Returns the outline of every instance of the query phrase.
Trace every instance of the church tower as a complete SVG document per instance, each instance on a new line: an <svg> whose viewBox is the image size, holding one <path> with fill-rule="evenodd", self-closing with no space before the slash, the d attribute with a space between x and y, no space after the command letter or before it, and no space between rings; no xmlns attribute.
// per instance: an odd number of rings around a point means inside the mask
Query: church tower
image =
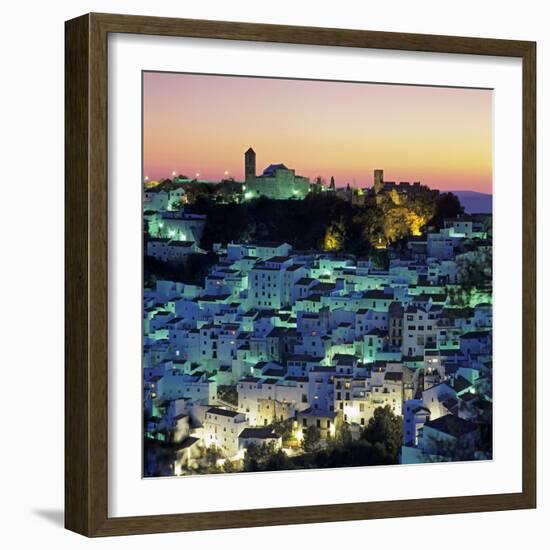
<svg viewBox="0 0 550 550"><path fill-rule="evenodd" d="M374 172L374 190L375 194L377 194L381 192L384 186L383 170L379 169L375 169Z"/></svg>
<svg viewBox="0 0 550 550"><path fill-rule="evenodd" d="M252 178L255 178L256 172L256 155L253 149L249 148L245 153L245 182Z"/></svg>

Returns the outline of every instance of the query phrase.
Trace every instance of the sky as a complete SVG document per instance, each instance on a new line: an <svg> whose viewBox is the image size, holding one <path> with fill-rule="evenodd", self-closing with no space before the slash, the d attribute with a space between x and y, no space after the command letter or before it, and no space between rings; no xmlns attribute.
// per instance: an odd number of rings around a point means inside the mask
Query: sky
<svg viewBox="0 0 550 550"><path fill-rule="evenodd" d="M271 163L283 163L300 175L312 178L320 176L328 181L334 176L337 187L347 185L364 187L373 185L373 169L383 169L385 181L420 181L434 189L447 190L467 190L492 193L492 90L472 89L229 76L145 72L143 76L143 175L153 180L171 176L172 172L208 180L219 180L224 177L244 180L244 153L250 146L255 150L258 174Z"/></svg>

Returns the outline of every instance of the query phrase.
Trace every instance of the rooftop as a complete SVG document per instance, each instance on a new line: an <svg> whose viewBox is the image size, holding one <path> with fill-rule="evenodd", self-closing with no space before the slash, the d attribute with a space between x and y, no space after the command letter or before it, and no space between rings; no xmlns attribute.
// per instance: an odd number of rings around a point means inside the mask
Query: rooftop
<svg viewBox="0 0 550 550"><path fill-rule="evenodd" d="M239 435L239 439L255 438L258 439L279 439L280 436L270 428L266 427L262 427L258 428L245 428Z"/></svg>
<svg viewBox="0 0 550 550"><path fill-rule="evenodd" d="M233 411L217 407L211 407L205 412L217 415L222 416L233 418L239 415L240 413Z"/></svg>
<svg viewBox="0 0 550 550"><path fill-rule="evenodd" d="M425 426L457 438L461 437L478 429L478 426L474 423L463 419L453 414L449 414L427 422L423 425Z"/></svg>

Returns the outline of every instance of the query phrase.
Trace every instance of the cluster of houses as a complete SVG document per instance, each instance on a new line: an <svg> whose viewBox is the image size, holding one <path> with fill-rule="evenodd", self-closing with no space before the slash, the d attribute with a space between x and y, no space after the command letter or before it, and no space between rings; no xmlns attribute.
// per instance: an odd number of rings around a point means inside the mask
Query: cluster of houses
<svg viewBox="0 0 550 550"><path fill-rule="evenodd" d="M145 439L150 442L170 442L170 452L161 459L151 452L144 462L145 476L186 474L201 464L207 450L214 448L223 461L242 461L248 445L268 443L289 453L299 453L299 444L309 426L317 427L322 443L337 437L345 424L352 436L358 438L378 407L388 406L403 422L402 464L454 459L485 459L491 455L485 442L492 417L492 310L490 290L460 293L463 262L485 255L492 245L487 230L488 216L462 217L446 221L444 228L410 240L405 250L390 250L387 270L347 255L295 250L287 243L272 242L215 244L216 263L200 286L162 280L144 291L144 344L143 363ZM151 237L146 252L166 262L198 249L205 218L158 208L151 212L148 220ZM282 421L291 426L293 445L284 442L273 426Z"/></svg>

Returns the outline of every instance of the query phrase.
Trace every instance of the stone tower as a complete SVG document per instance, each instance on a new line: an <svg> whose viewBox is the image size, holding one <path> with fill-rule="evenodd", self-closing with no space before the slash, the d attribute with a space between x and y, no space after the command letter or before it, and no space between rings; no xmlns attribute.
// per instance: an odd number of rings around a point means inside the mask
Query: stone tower
<svg viewBox="0 0 550 550"><path fill-rule="evenodd" d="M245 182L252 178L255 178L256 172L256 155L253 149L249 148L245 153Z"/></svg>
<svg viewBox="0 0 550 550"><path fill-rule="evenodd" d="M374 188L375 194L378 194L383 189L384 185L383 170L381 169L375 169L374 172Z"/></svg>

